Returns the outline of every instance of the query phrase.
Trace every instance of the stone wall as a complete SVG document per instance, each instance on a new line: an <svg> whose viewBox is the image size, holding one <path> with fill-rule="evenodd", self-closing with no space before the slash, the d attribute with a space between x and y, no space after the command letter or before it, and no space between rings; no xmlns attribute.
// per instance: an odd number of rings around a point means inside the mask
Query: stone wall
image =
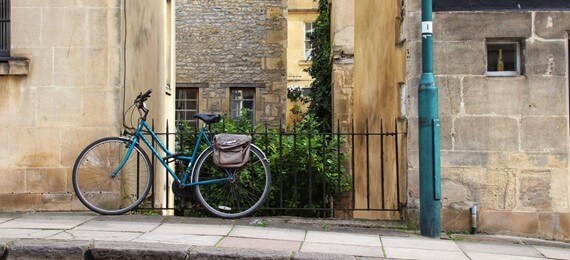
<svg viewBox="0 0 570 260"><path fill-rule="evenodd" d="M439 103L441 126L442 204L443 228L447 230L469 230L469 207L477 204L480 211L479 229L484 232L534 236L544 238L570 240L570 176L568 172L568 135L569 131L568 110L568 31L570 27L570 12L555 12L522 11L518 12L437 12L434 16L434 71L439 92ZM408 207L417 210L419 206L419 183L417 104L417 89L421 68L420 0L408 1L406 36L409 42L408 69L408 110L409 119L408 158L409 196ZM523 75L514 77L486 77L486 39L515 39L521 42Z"/></svg>
<svg viewBox="0 0 570 260"><path fill-rule="evenodd" d="M333 109L334 113L333 120L333 128L341 127L341 132L348 132L353 118L353 97L354 65L354 60L355 36L354 32L355 22L355 7L353 2L347 1L338 1L332 1L330 6L331 10L331 46L333 53L332 80L333 88Z"/></svg>
<svg viewBox="0 0 570 260"><path fill-rule="evenodd" d="M151 106L157 122L164 122L167 103L165 92L166 80L165 23L166 1L146 0L109 0L105 1L12 1L11 33L11 53L13 60L8 63L0 63L0 155L0 211L27 211L31 210L52 211L86 210L74 194L71 179L72 168L77 156L89 143L106 136L119 136L123 125L123 101L128 106L139 92L151 88L155 89ZM163 124L157 123L157 129L164 129Z"/></svg>
<svg viewBox="0 0 570 260"><path fill-rule="evenodd" d="M0 163L0 211L55 210L67 210L83 208L74 195L71 181L71 171L76 157L83 147L95 139L108 135L118 135L121 124L121 71L120 60L121 46L120 33L121 1L12 1L11 34L11 54L13 58L29 60L27 72L16 75L3 73L0 77Z"/></svg>
<svg viewBox="0 0 570 260"><path fill-rule="evenodd" d="M256 87L256 122L267 121L276 123L285 118L287 81L286 77L287 7L287 0L242 0L238 1L220 0L177 0L176 27L177 83L206 83L206 88L200 88L199 112L229 114L229 86L240 87Z"/></svg>

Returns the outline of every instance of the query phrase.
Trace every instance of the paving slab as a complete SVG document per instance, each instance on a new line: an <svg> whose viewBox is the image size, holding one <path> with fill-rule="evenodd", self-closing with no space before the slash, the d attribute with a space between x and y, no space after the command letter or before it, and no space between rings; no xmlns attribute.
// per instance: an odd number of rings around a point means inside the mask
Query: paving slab
<svg viewBox="0 0 570 260"><path fill-rule="evenodd" d="M6 222L10 220L12 220L12 218L6 218L0 217L0 223L2 223Z"/></svg>
<svg viewBox="0 0 570 260"><path fill-rule="evenodd" d="M154 229L160 225L160 223L150 222L137 222L115 221L89 221L72 229L75 230L83 230L106 231L134 232L148 232Z"/></svg>
<svg viewBox="0 0 570 260"><path fill-rule="evenodd" d="M213 246L217 244L223 236L213 236L199 235L177 234L153 233L147 233L133 240L133 242L154 243L161 243L184 244L200 246Z"/></svg>
<svg viewBox="0 0 570 260"><path fill-rule="evenodd" d="M516 245L495 243L491 244L487 243L481 243L465 242L461 241L456 243L464 252L469 253L483 253L503 255L521 256L532 257L542 257L542 254L536 249L532 246L524 245Z"/></svg>
<svg viewBox="0 0 570 260"><path fill-rule="evenodd" d="M49 239L70 240L84 240L107 241L130 241L135 239L142 235L141 233L135 232L125 232L103 231L91 231L71 230L66 231L53 236Z"/></svg>
<svg viewBox="0 0 570 260"><path fill-rule="evenodd" d="M287 251L291 252L294 251L298 251L301 245L300 241L281 240L261 239L246 238L234 237L227 237L222 239L218 246L221 247L244 248L255 249L262 249L282 251Z"/></svg>
<svg viewBox="0 0 570 260"><path fill-rule="evenodd" d="M95 214L96 219L95 217L93 220L98 221L112 221L133 222L144 222L161 223L166 218L165 216L157 215L145 215L141 214L125 215L101 215Z"/></svg>
<svg viewBox="0 0 570 260"><path fill-rule="evenodd" d="M281 240L303 241L305 238L306 231L304 230L282 229L262 227L236 226L235 226L228 236L236 237L257 238Z"/></svg>
<svg viewBox="0 0 570 260"><path fill-rule="evenodd" d="M468 260L470 259L462 252L460 251L453 251L437 250L429 249L407 248L383 247L387 258L404 259L422 259L431 260L429 259L438 260L463 260L461 259Z"/></svg>
<svg viewBox="0 0 570 260"><path fill-rule="evenodd" d="M511 255L505 255L488 253L470 252L469 252L465 254L467 254L471 260L530 260L545 259L547 258L539 257L517 256Z"/></svg>
<svg viewBox="0 0 570 260"><path fill-rule="evenodd" d="M334 254L338 254L356 256L382 257L385 257L381 246L376 247L368 246L348 245L328 243L324 243L304 242L301 248L300 252L314 252Z"/></svg>
<svg viewBox="0 0 570 260"><path fill-rule="evenodd" d="M231 230L232 230L232 226L228 225L214 225L192 224L170 224L162 224L155 229L150 232L153 233L157 233L180 234L207 235L214 235L223 236L228 235Z"/></svg>
<svg viewBox="0 0 570 260"><path fill-rule="evenodd" d="M355 256L343 255L326 253L304 252L294 252L291 258L291 259L304 260L311 260L320 259L327 260L331 259L338 260L355 260L357 259ZM380 259L378 258L373 258L360 257L358 258L359 260L372 259Z"/></svg>
<svg viewBox="0 0 570 260"><path fill-rule="evenodd" d="M0 229L0 237L5 238L48 238L62 232L62 230L53 230L31 229L16 229L9 228L5 229Z"/></svg>
<svg viewBox="0 0 570 260"><path fill-rule="evenodd" d="M447 240L424 238L400 237L381 237L382 244L384 247L405 248L425 249L429 249L445 251L461 251L454 241Z"/></svg>
<svg viewBox="0 0 570 260"><path fill-rule="evenodd" d="M554 259L557 259L570 260L570 249L566 248L544 247L546 246L535 246L536 249L546 257Z"/></svg>
<svg viewBox="0 0 570 260"><path fill-rule="evenodd" d="M365 246L380 247L381 245L380 237L377 235L361 234L357 234L334 232L312 231L307 231L307 234L305 240L307 242L323 243L334 244L343 244Z"/></svg>
<svg viewBox="0 0 570 260"><path fill-rule="evenodd" d="M75 227L96 217L92 215L82 215L60 214L34 214L32 215L28 215L18 218L13 219L0 224L0 229L7 228L18 228L41 229L70 229Z"/></svg>

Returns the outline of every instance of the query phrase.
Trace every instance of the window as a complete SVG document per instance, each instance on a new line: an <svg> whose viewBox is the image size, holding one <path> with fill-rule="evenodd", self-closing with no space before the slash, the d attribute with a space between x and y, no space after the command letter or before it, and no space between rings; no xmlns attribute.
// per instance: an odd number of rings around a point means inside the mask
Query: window
<svg viewBox="0 0 570 260"><path fill-rule="evenodd" d="M314 27L313 23L305 23L305 28L304 47L304 59L306 60L310 60L311 58L311 53L313 48L311 43L310 40L309 35L314 31Z"/></svg>
<svg viewBox="0 0 570 260"><path fill-rule="evenodd" d="M179 126L183 122L187 122L190 127L195 127L197 122L193 117L198 111L198 88L176 88L176 95L175 100L176 106L175 117L176 125Z"/></svg>
<svg viewBox="0 0 570 260"><path fill-rule="evenodd" d="M0 0L0 61L7 61L10 56L10 0Z"/></svg>
<svg viewBox="0 0 570 260"><path fill-rule="evenodd" d="M255 122L255 88L230 88L230 117L233 119L238 119L243 113L253 122Z"/></svg>
<svg viewBox="0 0 570 260"><path fill-rule="evenodd" d="M512 42L504 41L502 42L487 42L487 69L486 76L514 76L521 75L521 71L520 42Z"/></svg>

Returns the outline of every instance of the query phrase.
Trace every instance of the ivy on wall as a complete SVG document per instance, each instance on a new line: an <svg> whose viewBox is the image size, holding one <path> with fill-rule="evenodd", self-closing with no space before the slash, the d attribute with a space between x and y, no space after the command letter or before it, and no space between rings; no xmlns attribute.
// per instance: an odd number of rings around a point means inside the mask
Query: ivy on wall
<svg viewBox="0 0 570 260"><path fill-rule="evenodd" d="M319 14L314 24L314 31L308 35L313 48L311 54L312 65L305 70L311 75L314 80L311 85L311 91L309 95L310 104L308 108L308 113L312 115L324 131L329 132L332 130L332 71L331 54L330 31L330 13L328 0L319 0Z"/></svg>

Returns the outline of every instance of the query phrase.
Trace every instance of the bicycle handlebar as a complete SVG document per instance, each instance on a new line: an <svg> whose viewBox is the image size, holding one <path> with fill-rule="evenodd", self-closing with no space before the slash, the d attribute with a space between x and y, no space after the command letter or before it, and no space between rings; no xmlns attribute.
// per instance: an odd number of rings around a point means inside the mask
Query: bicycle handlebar
<svg viewBox="0 0 570 260"><path fill-rule="evenodd" d="M144 94L142 93L139 94L136 98L134 102L135 103L139 103L139 107L142 107L142 103L146 101L150 96L152 92L152 89L148 89Z"/></svg>
<svg viewBox="0 0 570 260"><path fill-rule="evenodd" d="M136 98L134 102L134 104L136 104L138 108L142 118L146 120L146 117L149 111L146 107L145 103L144 103L150 96L152 92L152 89L148 89L145 93L140 93Z"/></svg>

